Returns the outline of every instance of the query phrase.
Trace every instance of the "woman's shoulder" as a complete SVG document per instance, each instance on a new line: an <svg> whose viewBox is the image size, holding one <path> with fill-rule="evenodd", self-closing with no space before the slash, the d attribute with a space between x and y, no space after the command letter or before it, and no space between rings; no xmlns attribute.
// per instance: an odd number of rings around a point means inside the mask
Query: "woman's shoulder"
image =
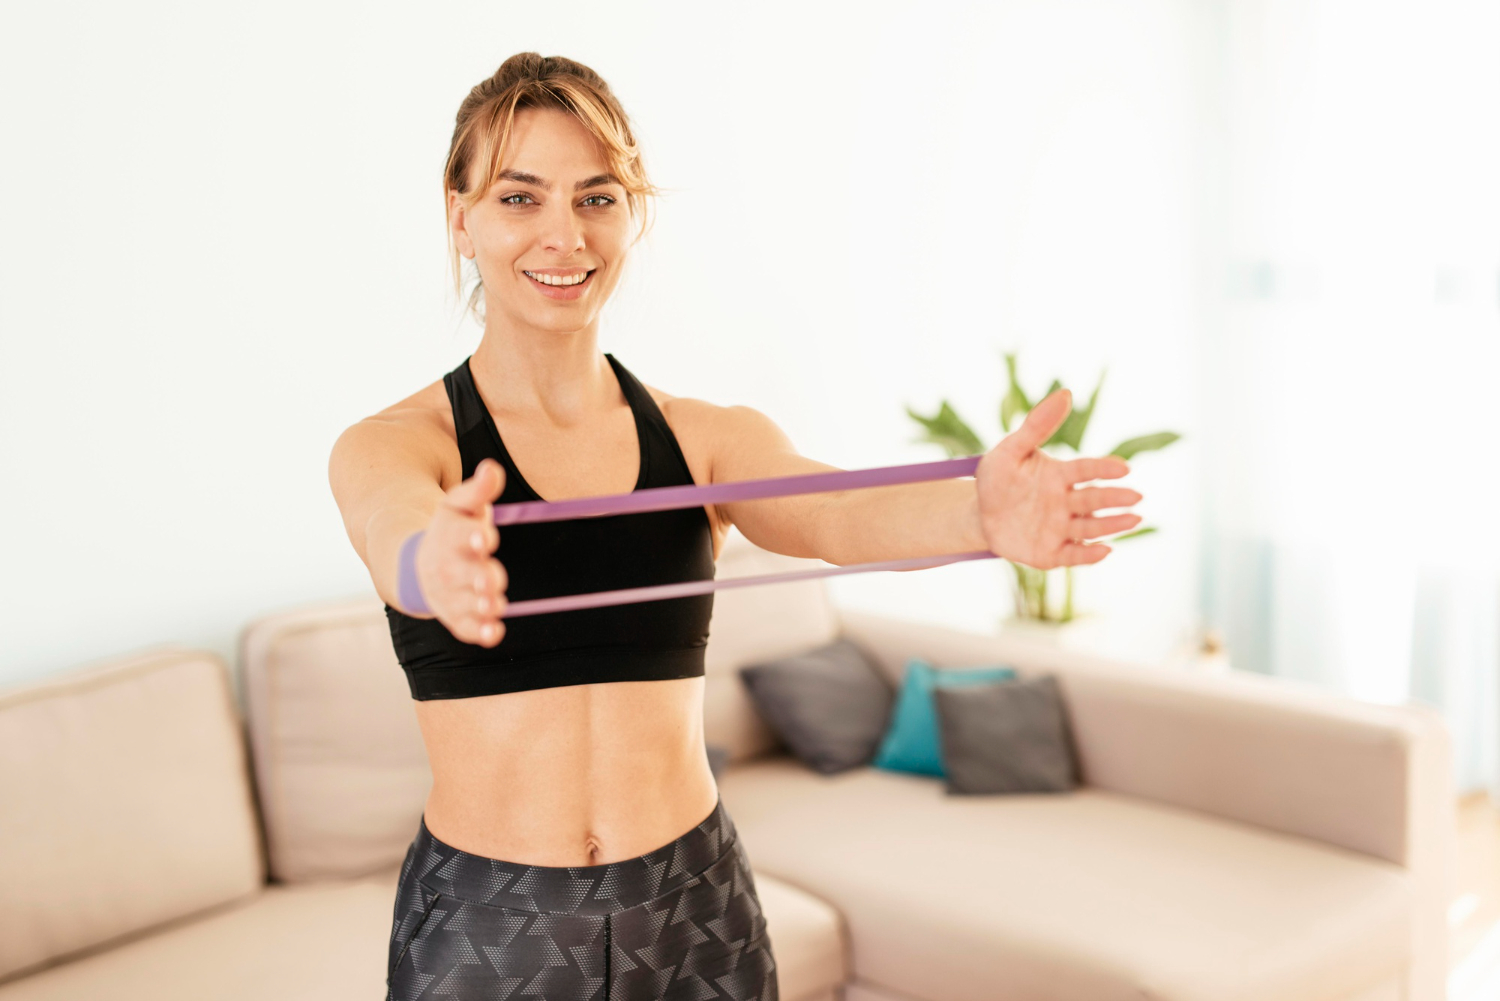
<svg viewBox="0 0 1500 1001"><path fill-rule="evenodd" d="M734 419L734 412L748 408L720 405L699 398L674 395L643 382L642 384L676 435L712 435L721 430L726 422Z"/></svg>
<svg viewBox="0 0 1500 1001"><path fill-rule="evenodd" d="M423 437L436 435L454 442L456 436L451 406L442 379L437 379L411 394L356 422L352 427L372 428L374 434Z"/></svg>
<svg viewBox="0 0 1500 1001"><path fill-rule="evenodd" d="M698 398L672 395L643 383L667 421L687 457L696 477L701 469L706 471L713 468L717 454L767 448L778 449L789 447L789 443L780 428L763 412L753 407L737 404L721 405ZM709 478L699 482L712 482Z"/></svg>
<svg viewBox="0 0 1500 1001"><path fill-rule="evenodd" d="M443 379L438 378L409 395L364 419L404 422L426 425L446 419L447 426L451 429L453 425L451 406Z"/></svg>
<svg viewBox="0 0 1500 1001"><path fill-rule="evenodd" d="M413 393L355 422L343 431L334 445L333 458L357 463L395 452L406 452L438 462L444 469L444 480L449 479L447 466L455 464L446 460L457 457L456 434L451 408L443 381L438 379Z"/></svg>

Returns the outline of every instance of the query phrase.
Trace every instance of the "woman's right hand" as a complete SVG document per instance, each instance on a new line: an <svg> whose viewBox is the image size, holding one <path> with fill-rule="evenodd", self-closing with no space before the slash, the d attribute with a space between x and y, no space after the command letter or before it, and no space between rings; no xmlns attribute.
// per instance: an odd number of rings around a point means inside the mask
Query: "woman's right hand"
<svg viewBox="0 0 1500 1001"><path fill-rule="evenodd" d="M501 616L507 604L504 594L507 584L505 569L493 554L499 543L499 532L493 521L492 505L504 488L504 468L496 461L487 457L478 464L472 477L450 488L435 512L415 552L414 566L424 601L435 616L458 640L487 647L498 645L506 629Z"/></svg>

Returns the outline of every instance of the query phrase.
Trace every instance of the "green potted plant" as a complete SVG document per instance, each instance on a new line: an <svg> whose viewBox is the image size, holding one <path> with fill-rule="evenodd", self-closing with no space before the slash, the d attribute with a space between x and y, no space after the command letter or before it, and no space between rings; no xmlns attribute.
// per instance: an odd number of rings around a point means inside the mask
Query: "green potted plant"
<svg viewBox="0 0 1500 1001"><path fill-rule="evenodd" d="M1073 567L1061 567L1062 585L1061 603L1052 600L1058 589L1049 585L1058 571L1044 571L1011 562L1015 580L1015 618L1021 621L1060 624L1075 620ZM980 454L989 449L945 398L934 415L926 418L907 405L906 412L921 427L923 434L915 440L938 445L952 458ZM1085 406L1076 406L1043 447L1081 453L1084 436L1095 410L1104 378L1103 371ZM1004 354L1009 386L999 404L1000 425L1005 433L1031 410L1033 402L1024 391L1018 379L1016 353ZM1141 453L1159 450L1180 439L1179 433L1164 431L1124 440L1108 453L1129 460ZM1156 526L1144 526L1111 538L1111 543L1156 533ZM1063 386L1056 378L1038 401Z"/></svg>

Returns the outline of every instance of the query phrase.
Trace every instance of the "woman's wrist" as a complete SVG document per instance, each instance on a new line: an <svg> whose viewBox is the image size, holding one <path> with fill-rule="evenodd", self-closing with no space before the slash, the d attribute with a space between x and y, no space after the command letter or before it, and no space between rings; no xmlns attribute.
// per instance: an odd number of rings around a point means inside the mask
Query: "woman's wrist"
<svg viewBox="0 0 1500 1001"><path fill-rule="evenodd" d="M425 530L420 530L411 534L403 541L398 558L397 596L403 612L410 615L431 615L431 610L426 601L416 571L415 561L418 548L425 534Z"/></svg>

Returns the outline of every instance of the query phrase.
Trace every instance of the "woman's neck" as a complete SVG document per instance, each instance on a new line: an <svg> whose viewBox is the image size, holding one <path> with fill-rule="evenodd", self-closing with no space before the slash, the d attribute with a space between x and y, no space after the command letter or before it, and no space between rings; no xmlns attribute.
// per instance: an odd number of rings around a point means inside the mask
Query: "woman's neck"
<svg viewBox="0 0 1500 1001"><path fill-rule="evenodd" d="M620 405L623 399L619 384L597 344L597 323L575 331L562 332L513 329L498 323L487 327L470 360L470 367L482 396L494 413L504 412L531 420L541 420L562 427L576 424L599 412Z"/></svg>

